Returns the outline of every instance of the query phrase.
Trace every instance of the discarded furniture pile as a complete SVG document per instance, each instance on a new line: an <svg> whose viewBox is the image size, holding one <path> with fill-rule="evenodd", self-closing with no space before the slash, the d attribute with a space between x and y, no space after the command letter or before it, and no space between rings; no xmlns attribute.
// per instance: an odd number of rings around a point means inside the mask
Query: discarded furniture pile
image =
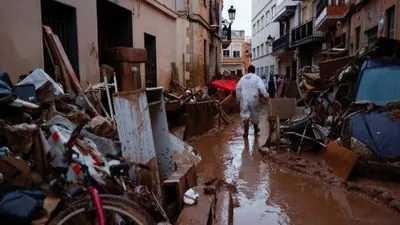
<svg viewBox="0 0 400 225"><path fill-rule="evenodd" d="M234 91L237 82L233 80L215 80L210 83L210 88L216 88L216 92L209 96L209 88L193 88L191 89L183 86L172 76L170 83L169 89L164 92L166 104L166 109L168 113L170 122L180 125L184 125L185 129L183 139L186 140L191 137L202 134L214 127L216 120L220 128L224 124L226 125L232 123L232 120L226 111L234 112L230 109L237 105L235 101Z"/></svg>
<svg viewBox="0 0 400 225"><path fill-rule="evenodd" d="M325 149L325 161L342 180L346 181L352 174L394 180L400 180L400 146L398 140L400 132L399 126L400 93L397 86L399 69L400 41L381 38L372 45L355 56L347 57L321 62L319 67L312 67L302 68L297 75L296 82L301 100L296 102L301 106L294 107L294 99L276 99L270 102L272 110L279 109L271 113L272 119L276 125L271 127L275 137L275 144L270 136L264 146L276 145L286 147L300 153L301 151ZM291 107L292 112L289 116L283 108ZM280 115L283 119L277 119Z"/></svg>
<svg viewBox="0 0 400 225"><path fill-rule="evenodd" d="M126 52L138 52L131 49L122 49L118 48L110 50L115 56L115 66L120 65L116 71L111 66L103 65L101 69L102 82L83 89L73 69L57 36L47 27L43 27L45 43L50 53L55 70L51 76L41 69L37 69L22 77L16 85L12 83L7 73L0 72L0 221L9 224L59 224L69 210L77 210L88 198L90 203L85 206L89 215L95 207L98 213L102 207L100 199L91 197L96 196L103 199L103 205L110 204L114 207L124 207L140 218L148 218L151 224L161 223L170 224L171 218L177 217L185 206L184 199L185 192L190 191L197 186L195 167L201 159L195 149L170 133L167 121L163 88L137 89L140 84L134 83L136 87L118 85L119 81L126 79L135 71L123 69L132 66L137 60L130 60ZM95 213L85 219L68 222L87 224L93 217L97 224L106 224L104 216ZM209 198L215 198L216 192L210 195L198 198L193 202L189 201L190 205ZM116 224L123 224L125 220L118 215L111 215ZM96 184L97 189L86 185L87 183ZM99 100L98 95L103 95L104 101Z"/></svg>

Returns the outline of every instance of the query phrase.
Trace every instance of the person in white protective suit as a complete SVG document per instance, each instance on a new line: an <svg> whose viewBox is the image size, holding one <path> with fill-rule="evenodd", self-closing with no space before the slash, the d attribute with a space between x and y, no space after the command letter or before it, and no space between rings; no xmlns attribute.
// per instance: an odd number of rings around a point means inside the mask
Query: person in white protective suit
<svg viewBox="0 0 400 225"><path fill-rule="evenodd" d="M260 106L260 97L268 98L269 96L267 92L263 82L261 78L255 74L255 66L250 65L248 69L248 74L244 75L239 81L236 87L236 93L237 99L240 104L240 115L243 122L244 128L244 132L243 137L247 138L249 129L249 121L251 118L254 128L254 135L258 135L259 131L259 118L261 111Z"/></svg>

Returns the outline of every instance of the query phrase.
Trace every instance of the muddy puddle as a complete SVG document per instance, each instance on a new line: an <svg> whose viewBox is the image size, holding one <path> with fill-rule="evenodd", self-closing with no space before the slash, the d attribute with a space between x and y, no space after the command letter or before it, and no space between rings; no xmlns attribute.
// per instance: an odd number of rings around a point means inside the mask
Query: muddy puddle
<svg viewBox="0 0 400 225"><path fill-rule="evenodd" d="M236 123L219 132L201 137L192 144L201 154L203 159L197 169L199 177L205 181L211 180L215 178L221 178L237 186L237 193L233 193L236 206L234 213L234 224L254 225L263 224L271 225L276 224L302 224L306 225L319 224L333 225L344 224L358 224L362 225L375 224L400 224L400 214L392 210L377 204L359 194L345 191L345 189L332 186L295 172L279 165L263 160L263 156L259 151L259 143L265 143L266 126L261 126L262 130L261 136L256 140L250 131L248 141L244 141L241 136L242 132L240 123Z"/></svg>

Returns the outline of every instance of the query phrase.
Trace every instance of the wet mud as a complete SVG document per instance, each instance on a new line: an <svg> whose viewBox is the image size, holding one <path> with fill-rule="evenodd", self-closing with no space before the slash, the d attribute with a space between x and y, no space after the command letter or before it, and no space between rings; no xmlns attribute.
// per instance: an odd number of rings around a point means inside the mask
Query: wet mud
<svg viewBox="0 0 400 225"><path fill-rule="evenodd" d="M400 218L399 213L368 198L359 190L351 190L363 186L358 182L350 183L346 186L333 176L329 170L320 170L325 166L317 160L309 166L312 159L304 159L288 153L285 161L278 162L273 155L267 156L259 151L260 145L264 143L266 138L266 124L261 124L261 134L258 138L254 137L251 128L248 140L243 140L240 120L236 117L237 122L216 133L209 133L197 139L191 144L202 154L202 160L197 169L200 182L211 182L216 179L223 179L231 189L236 207L234 211L234 224L308 224L325 224L329 225L346 224L399 224ZM394 203L391 195L385 199Z"/></svg>

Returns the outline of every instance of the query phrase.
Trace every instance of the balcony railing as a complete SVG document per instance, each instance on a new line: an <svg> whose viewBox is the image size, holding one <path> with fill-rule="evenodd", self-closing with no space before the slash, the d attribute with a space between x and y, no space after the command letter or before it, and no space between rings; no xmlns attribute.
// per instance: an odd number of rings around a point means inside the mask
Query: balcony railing
<svg viewBox="0 0 400 225"><path fill-rule="evenodd" d="M314 26L315 18L311 18L311 19L296 27L291 30L291 43L292 45L297 44L302 41L310 38L317 37L324 37L324 33L315 29Z"/></svg>
<svg viewBox="0 0 400 225"><path fill-rule="evenodd" d="M281 49L284 49L289 46L289 35L287 34L283 36L273 42L273 47L272 45L273 49L272 48L273 52L277 51Z"/></svg>
<svg viewBox="0 0 400 225"><path fill-rule="evenodd" d="M335 0L331 1L325 0L320 0L316 7L316 17L318 18L324 10L325 8L330 7L339 7L347 5L345 0Z"/></svg>

